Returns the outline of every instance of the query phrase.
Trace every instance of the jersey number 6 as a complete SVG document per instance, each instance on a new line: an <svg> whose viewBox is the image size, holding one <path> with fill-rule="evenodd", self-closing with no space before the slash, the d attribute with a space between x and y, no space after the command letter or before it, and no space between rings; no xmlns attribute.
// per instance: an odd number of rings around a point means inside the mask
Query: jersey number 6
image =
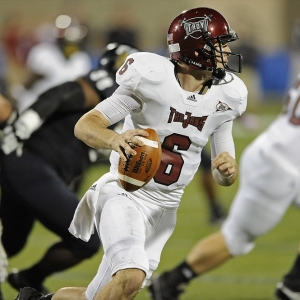
<svg viewBox="0 0 300 300"><path fill-rule="evenodd" d="M184 162L183 158L182 158L181 154L173 151L176 146L176 150L187 151L191 144L189 137L177 134L168 135L164 140L162 144L162 158L160 166L155 176L154 177L154 181L160 184L168 186L178 181Z"/></svg>
<svg viewBox="0 0 300 300"><path fill-rule="evenodd" d="M133 58L129 58L129 60L128 58L122 67L119 71L119 75L123 75L126 71L128 68L128 66L134 62L134 59Z"/></svg>

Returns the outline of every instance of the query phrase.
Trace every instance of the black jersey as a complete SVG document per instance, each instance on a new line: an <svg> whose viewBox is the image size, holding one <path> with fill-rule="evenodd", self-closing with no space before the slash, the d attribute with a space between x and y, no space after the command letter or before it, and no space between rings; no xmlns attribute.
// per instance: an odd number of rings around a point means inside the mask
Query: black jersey
<svg viewBox="0 0 300 300"><path fill-rule="evenodd" d="M67 184L68 184L75 178L81 175L83 171L90 165L89 154L90 148L85 144L74 136L74 126L82 115L88 111L84 107L84 95L81 86L78 82L73 82L71 85L63 84L73 91L62 90L62 85L53 89L58 91L51 94L52 99L56 93L62 99L60 104L46 120L40 128L31 135L30 139L25 141L24 146L24 151L29 150L44 158L58 173ZM99 68L92 71L82 78L88 82L95 90L98 94L101 100L110 96L117 87L115 80L115 74L110 73L105 70ZM37 103L32 106L38 113L45 114L45 108ZM43 95L37 100L42 102ZM77 88L78 92L74 92Z"/></svg>
<svg viewBox="0 0 300 300"><path fill-rule="evenodd" d="M114 91L115 91L118 86L115 79L115 74L110 73L104 69L100 67L100 68L93 70L85 76L81 77L90 84L98 94L101 100L110 97Z"/></svg>

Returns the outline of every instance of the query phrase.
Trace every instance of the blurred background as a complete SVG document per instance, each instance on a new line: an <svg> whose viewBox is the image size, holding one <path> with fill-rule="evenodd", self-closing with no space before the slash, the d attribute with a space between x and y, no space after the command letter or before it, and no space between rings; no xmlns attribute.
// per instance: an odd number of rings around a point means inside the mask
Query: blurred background
<svg viewBox="0 0 300 300"><path fill-rule="evenodd" d="M51 22L57 15L62 13L75 14L89 24L90 31L98 34L99 43L103 45L105 32L117 23L129 26L140 33L140 41L144 48L150 48L157 47L164 43L166 29L175 16L183 10L199 6L206 6L217 9L226 16L234 28L238 27L245 23L251 28L250 32L255 36L260 46L266 50L276 47L287 46L291 41L290 35L295 21L299 16L298 7L298 1L292 0L204 0L200 1L190 0L143 0L139 1L135 0L67 0L47 0L43 1L31 0L24 1L18 0L11 0L9 1L1 0L1 9L0 16L2 20L2 26L8 26L8 21L19 20L23 33L33 31L41 24L47 22Z"/></svg>
<svg viewBox="0 0 300 300"><path fill-rule="evenodd" d="M92 66L96 66L101 53L108 42L129 42L143 51L155 52L167 56L166 37L168 27L173 19L184 10L195 7L204 6L216 9L227 18L232 28L238 33L240 40L231 47L233 51L242 53L244 57L243 72L240 76L248 86L249 98L247 113L235 122L234 131L238 161L242 150L278 115L286 91L300 70L300 0L125 0L0 0L0 76L2 92L14 98L20 93L19 87L24 81L27 75L27 62L28 56L33 47L40 43L54 43L58 41L52 36L59 15L69 15L78 24L86 29L80 45L81 50L88 54ZM264 300L273 299L273 291L277 282L292 263L297 246L299 236L295 230L299 216L296 208L291 208L281 224L257 242L257 246L248 256L240 258L196 280L181 299L229 300L254 299ZM158 272L172 267L183 258L192 245L200 238L218 229L215 225L209 224L207 204L201 199L206 197L200 186L200 180L197 175L186 191L179 211L177 228L163 252L162 260ZM88 284L97 269L102 254L101 250L98 255L74 268L56 275L46 282L47 287L53 291L63 286L76 285L80 286ZM56 237L37 224L25 251L10 261L10 267L25 267L43 253L45 245L50 244ZM107 171L107 166L95 166L88 171L80 191L81 195L103 172ZM218 187L218 193L227 210L238 186L237 182L233 187L228 188ZM17 293L5 282L3 289L5 300L12 300ZM146 291L142 291L138 299L148 299Z"/></svg>
<svg viewBox="0 0 300 300"><path fill-rule="evenodd" d="M300 66L300 21L299 0L204 0L200 1L190 0L70 0L45 0L41 1L33 0L0 0L1 8L0 12L1 30L1 74L5 74L9 85L21 80L22 74L20 68L25 61L31 47L49 34L49 26L54 24L56 17L61 14L66 14L74 17L88 28L85 47L94 62L108 41L115 39L124 39L133 43L143 51L151 51L167 55L166 48L166 33L169 25L173 18L183 10L199 6L207 6L216 9L226 16L233 29L237 32L240 38L235 47L242 51L244 55L245 78L252 71L257 71L256 75L249 84L249 88L255 87L255 92L258 97L259 92L271 96L283 93Z"/></svg>

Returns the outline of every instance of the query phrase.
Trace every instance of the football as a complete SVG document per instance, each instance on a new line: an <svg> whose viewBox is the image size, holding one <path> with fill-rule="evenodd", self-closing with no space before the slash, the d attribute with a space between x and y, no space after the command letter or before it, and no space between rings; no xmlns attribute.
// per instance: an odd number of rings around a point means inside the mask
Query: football
<svg viewBox="0 0 300 300"><path fill-rule="evenodd" d="M135 156L129 156L126 162L119 160L118 171L119 179L122 186L126 191L132 192L137 190L147 184L155 175L159 167L161 160L162 155L162 151L160 142L159 137L156 131L152 128L143 129L150 134L147 138L143 137L138 137L144 142L143 146L134 148L137 153Z"/></svg>

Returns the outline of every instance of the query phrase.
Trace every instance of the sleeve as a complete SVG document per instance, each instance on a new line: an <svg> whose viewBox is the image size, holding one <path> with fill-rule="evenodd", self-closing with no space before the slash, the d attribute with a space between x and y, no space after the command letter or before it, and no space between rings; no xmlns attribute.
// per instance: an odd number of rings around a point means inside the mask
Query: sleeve
<svg viewBox="0 0 300 300"><path fill-rule="evenodd" d="M112 96L101 102L94 108L99 111L104 115L111 125L116 123L122 120L129 114L134 111L136 112L142 109L142 102L136 97L125 89L121 87L119 87Z"/></svg>
<svg viewBox="0 0 300 300"><path fill-rule="evenodd" d="M235 158L235 149L234 142L232 134L233 121L229 121L222 124L215 130L211 136L210 144L211 146L211 158L214 159L219 153L227 151L231 156Z"/></svg>
<svg viewBox="0 0 300 300"><path fill-rule="evenodd" d="M36 102L31 105L27 110L31 109L38 113L38 114L42 120L46 120L50 116L56 111L69 112L81 110L84 110L84 96L81 85L75 81L73 82L67 82L60 85L52 88L46 91L39 96Z"/></svg>
<svg viewBox="0 0 300 300"><path fill-rule="evenodd" d="M166 74L164 67L164 60L167 59L153 53L141 52L138 53L134 53L127 57L127 59L117 72L116 76L116 80L118 84L133 93L138 93L139 87L144 85L148 83L153 84L160 83L165 78Z"/></svg>

